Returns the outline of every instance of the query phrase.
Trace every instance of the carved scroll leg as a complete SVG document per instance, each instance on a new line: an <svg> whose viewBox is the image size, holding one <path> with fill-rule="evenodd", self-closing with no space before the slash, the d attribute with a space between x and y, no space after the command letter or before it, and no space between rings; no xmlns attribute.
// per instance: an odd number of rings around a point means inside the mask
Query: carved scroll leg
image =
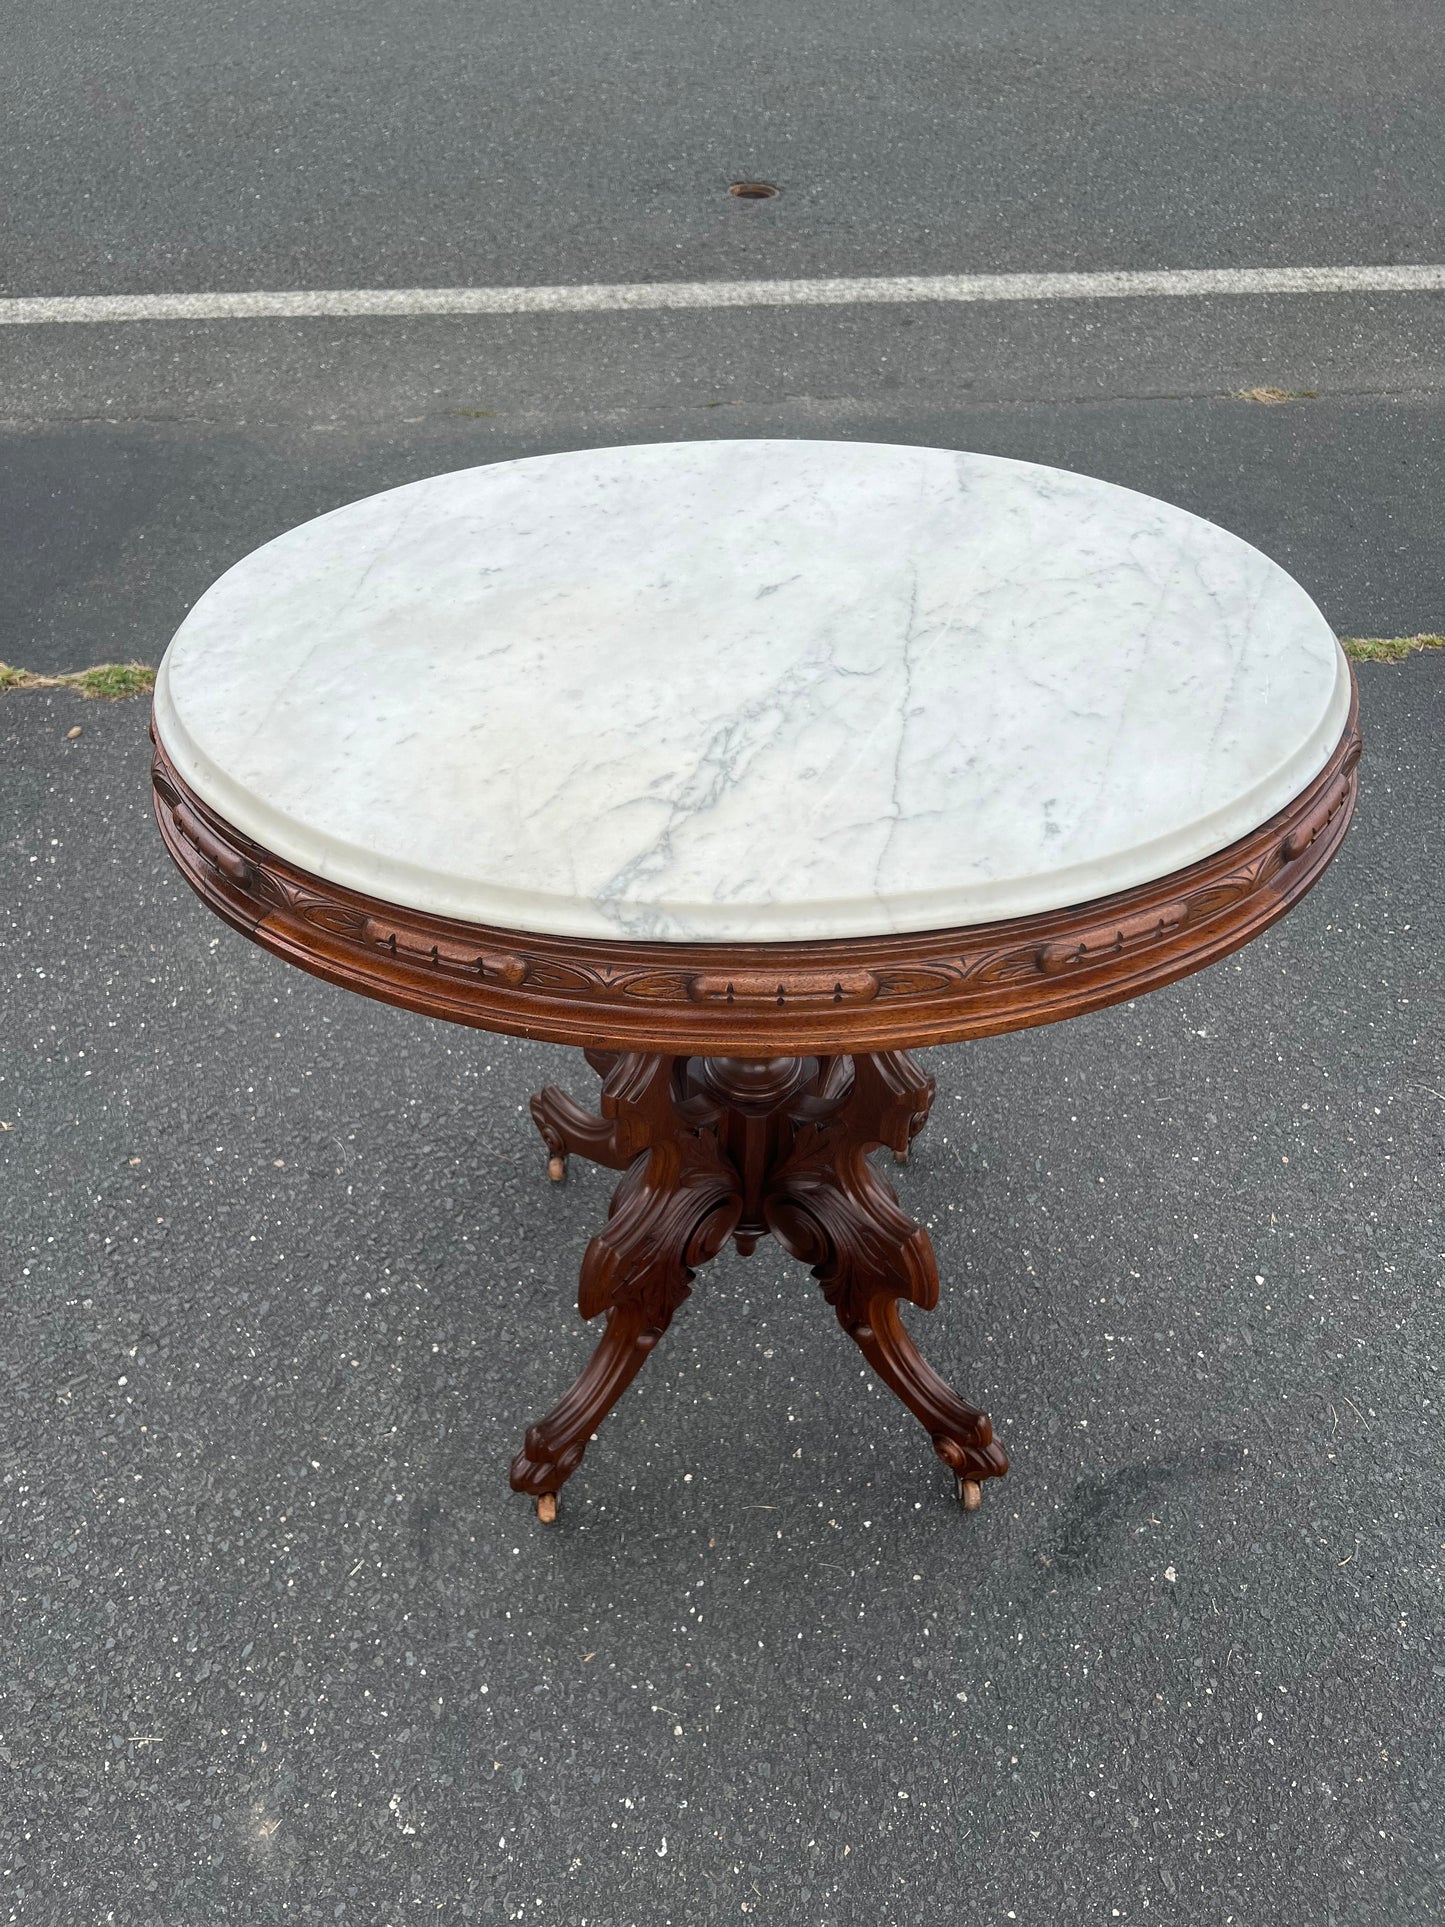
<svg viewBox="0 0 1445 1927"><path fill-rule="evenodd" d="M840 1324L857 1345L873 1369L928 1431L936 1454L954 1473L960 1498L967 1510L975 1510L981 1501L982 1480L1005 1474L1009 1464L1003 1448L994 1440L989 1416L960 1399L919 1353L903 1323L895 1294L881 1290L869 1299L861 1319L842 1303L836 1307Z"/></svg>
<svg viewBox="0 0 1445 1927"><path fill-rule="evenodd" d="M741 1207L735 1174L721 1156L714 1133L704 1130L658 1144L634 1161L613 1199L607 1226L590 1243L582 1268L578 1308L585 1319L606 1311L604 1334L589 1364L562 1400L528 1431L510 1472L511 1487L537 1497L539 1518L556 1518L556 1495L581 1462L588 1441L650 1355L688 1291L697 1266L714 1257L732 1231Z"/></svg>
<svg viewBox="0 0 1445 1927"><path fill-rule="evenodd" d="M565 1180L568 1156L575 1154L614 1169L625 1169L636 1152L636 1144L620 1145L614 1120L586 1110L557 1086L547 1086L530 1100L530 1112L549 1153L548 1176L554 1183ZM621 1054L587 1050L584 1054L588 1063L605 1081L621 1061Z"/></svg>
<svg viewBox="0 0 1445 1927"><path fill-rule="evenodd" d="M614 1123L587 1111L557 1086L547 1086L530 1100L531 1115L548 1150L548 1176L555 1183L565 1179L568 1157L575 1154L613 1169L625 1168L630 1158L617 1146Z"/></svg>
<svg viewBox="0 0 1445 1927"><path fill-rule="evenodd" d="M896 1076L892 1057L855 1060L853 1090L829 1113L820 1109L802 1127L765 1205L769 1226L789 1253L811 1265L839 1321L881 1379L927 1429L937 1455L954 1474L964 1506L972 1511L979 1501L983 1480L1007 1472L1007 1456L993 1438L989 1417L960 1399L918 1353L898 1313L900 1297L928 1311L938 1303L938 1271L929 1235L902 1211L893 1192L867 1161L866 1150L877 1142L900 1148L916 1108L926 1112L932 1081L911 1088Z"/></svg>

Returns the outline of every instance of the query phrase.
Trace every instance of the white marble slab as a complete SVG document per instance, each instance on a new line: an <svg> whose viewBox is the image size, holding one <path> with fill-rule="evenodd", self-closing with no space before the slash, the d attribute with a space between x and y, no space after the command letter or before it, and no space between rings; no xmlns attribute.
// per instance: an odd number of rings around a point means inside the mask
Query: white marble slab
<svg viewBox="0 0 1445 1927"><path fill-rule="evenodd" d="M1068 472L966 453L846 442L724 440L560 454L447 474L357 502L291 531L240 561L201 598L171 643L157 681L156 726L181 775L232 824L294 863L355 889L425 911L522 929L611 938L786 940L945 927L1060 907L1152 879L1226 846L1290 801L1322 767L1346 720L1349 673L1331 632L1306 593L1266 557L1218 527L1146 496Z"/></svg>

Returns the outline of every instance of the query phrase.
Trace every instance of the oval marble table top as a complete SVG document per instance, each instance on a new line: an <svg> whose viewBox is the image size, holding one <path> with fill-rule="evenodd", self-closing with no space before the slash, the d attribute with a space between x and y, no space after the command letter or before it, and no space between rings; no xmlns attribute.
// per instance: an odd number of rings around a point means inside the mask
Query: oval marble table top
<svg viewBox="0 0 1445 1927"><path fill-rule="evenodd" d="M1347 719L1349 671L1322 614L1285 572L1243 541L1176 507L1073 473L975 454L851 442L725 441L635 446L546 456L441 475L351 504L288 532L239 562L198 601L169 647L156 684L155 726L180 776L230 824L288 861L358 891L432 914L564 936L758 941L845 937L973 924L1072 905L1160 877L1237 840L1294 798L1322 768Z"/></svg>

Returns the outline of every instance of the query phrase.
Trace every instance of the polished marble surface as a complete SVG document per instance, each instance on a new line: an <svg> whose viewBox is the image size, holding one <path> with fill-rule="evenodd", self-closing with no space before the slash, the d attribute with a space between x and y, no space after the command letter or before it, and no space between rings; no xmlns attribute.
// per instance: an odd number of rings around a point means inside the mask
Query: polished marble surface
<svg viewBox="0 0 1445 1927"><path fill-rule="evenodd" d="M403 906L492 924L579 936L768 941L939 928L1061 907L1156 878L1235 841L1291 800L1321 768L1345 724L1349 672L1328 626L1305 592L1272 561L1222 529L1149 497L1071 473L970 453L846 442L742 441L663 444L546 456L445 474L346 506L289 532L240 561L202 597L175 635L157 680L156 727L181 776L230 823L298 866Z"/></svg>

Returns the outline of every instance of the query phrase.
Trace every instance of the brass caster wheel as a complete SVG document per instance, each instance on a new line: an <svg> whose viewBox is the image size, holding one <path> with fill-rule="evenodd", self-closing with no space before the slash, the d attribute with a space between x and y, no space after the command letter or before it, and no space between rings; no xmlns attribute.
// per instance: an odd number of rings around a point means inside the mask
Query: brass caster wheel
<svg viewBox="0 0 1445 1927"><path fill-rule="evenodd" d="M982 1501L982 1488L979 1482L963 1478L957 1480L958 1496L965 1512L974 1512L981 1508Z"/></svg>
<svg viewBox="0 0 1445 1927"><path fill-rule="evenodd" d="M897 1166L907 1166L910 1160L910 1151L906 1149L902 1151L895 1151L893 1154L894 1161Z"/></svg>
<svg viewBox="0 0 1445 1927"><path fill-rule="evenodd" d="M536 1504L536 1515L540 1523L549 1524L556 1522L558 1510L558 1498L556 1493L544 1493L537 1496Z"/></svg>
<svg viewBox="0 0 1445 1927"><path fill-rule="evenodd" d="M567 1161L566 1156L556 1154L549 1156L547 1168L549 1180L556 1184L564 1181L567 1173Z"/></svg>

